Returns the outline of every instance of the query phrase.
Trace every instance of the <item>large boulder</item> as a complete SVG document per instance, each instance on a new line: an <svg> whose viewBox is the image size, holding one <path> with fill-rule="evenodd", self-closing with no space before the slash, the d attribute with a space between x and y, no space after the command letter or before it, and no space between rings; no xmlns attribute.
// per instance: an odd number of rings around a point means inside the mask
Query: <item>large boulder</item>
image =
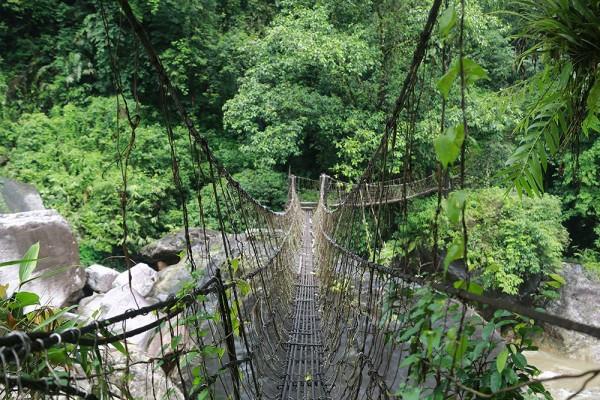
<svg viewBox="0 0 600 400"><path fill-rule="evenodd" d="M45 209L40 195L36 189L31 185L14 181L0 176L0 213L17 213L29 211L41 210Z"/></svg>
<svg viewBox="0 0 600 400"><path fill-rule="evenodd" d="M70 228L66 220L54 210L39 210L9 214L0 214L0 262L15 260L21 259L31 245L39 242L40 246L39 257L33 276L38 278L23 285L22 290L33 292L39 295L41 304L57 307L66 305L79 293L85 284L85 270L79 266L79 255L78 248ZM8 295L11 295L19 286L19 265L12 265L0 268L0 282L8 285Z"/></svg>
<svg viewBox="0 0 600 400"><path fill-rule="evenodd" d="M126 285L115 287L106 293L93 295L85 298L80 301L78 309L78 314L85 318L98 320L105 319L122 314L127 311L142 308L153 304L154 302L146 298L135 290ZM149 324L156 321L157 316L152 314L138 316L134 318L127 320L125 325L121 323L113 325L110 329L112 333L116 334L121 333L125 330L130 331ZM132 337L128 339L128 343L132 343L136 345L141 349L145 349L155 330L151 330Z"/></svg>
<svg viewBox="0 0 600 400"><path fill-rule="evenodd" d="M135 400L156 399L183 400L184 396L182 392L179 388L167 375L159 362L148 362L144 353L136 349L133 346L129 348L129 360L121 353L112 349L109 350L110 354L104 361L109 362L116 372L109 376L109 381L118 388L122 398L130 398ZM120 388L127 388L126 390Z"/></svg>
<svg viewBox="0 0 600 400"><path fill-rule="evenodd" d="M131 288L141 295L145 297L149 295L157 279L157 272L146 264L144 263L140 263L128 269L130 271L125 271L119 274L114 281L112 287L129 287L130 277L131 275Z"/></svg>
<svg viewBox="0 0 600 400"><path fill-rule="evenodd" d="M189 232L194 263L197 271L207 276L212 276L218 268L226 268L227 255L223 243L223 237L219 231L199 228L190 228ZM140 250L139 257L149 264L160 270L169 269L171 265L177 265L179 272L185 265L189 270L191 266L190 258L187 253L187 249L184 230L180 230L150 244ZM271 244L265 246L260 243L264 241L272 241L274 237L281 236L282 232L257 230L253 230L247 233L225 235L230 252L229 257L234 258L244 255L251 258L258 257L265 258L269 256L268 252L273 250ZM178 279L183 275L178 272ZM169 274L176 273L172 270Z"/></svg>
<svg viewBox="0 0 600 400"><path fill-rule="evenodd" d="M593 276L580 265L565 263L561 274L567 282L561 289L560 299L551 303L547 309L550 313L579 322L600 326L600 308L597 303L597 298L600 291L600 280ZM578 333L554 326L547 326L540 343L546 348L556 351L571 358L600 363L600 340Z"/></svg>
<svg viewBox="0 0 600 400"><path fill-rule="evenodd" d="M152 265L157 265L160 263L163 265L172 265L179 262L181 253L186 251L186 244L185 231L181 230L167 235L141 249L140 254L141 258L146 262ZM189 233L192 246L196 248L197 252L201 252L206 249L206 243L213 253L223 252L222 239L220 232L208 229L196 228L190 228Z"/></svg>
<svg viewBox="0 0 600 400"><path fill-rule="evenodd" d="M169 266L158 272L157 280L148 296L164 302L170 295L175 295L184 287L185 283L191 280L192 276L189 270L190 269L188 264L184 262L181 262L176 265Z"/></svg>
<svg viewBox="0 0 600 400"><path fill-rule="evenodd" d="M115 280L119 275L119 272L113 269L97 264L93 264L85 269L87 279L87 283L90 288L95 292L104 293L109 291L112 287Z"/></svg>

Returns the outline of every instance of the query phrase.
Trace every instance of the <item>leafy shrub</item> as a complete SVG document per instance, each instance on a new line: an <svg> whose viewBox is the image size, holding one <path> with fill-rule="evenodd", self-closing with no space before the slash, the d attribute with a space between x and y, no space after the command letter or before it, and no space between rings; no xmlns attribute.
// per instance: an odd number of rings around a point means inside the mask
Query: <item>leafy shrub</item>
<svg viewBox="0 0 600 400"><path fill-rule="evenodd" d="M410 309L398 306L398 293L405 293L394 285L389 285L383 306L385 311L380 322L382 326L391 319L401 321L400 329L391 333L394 341L407 344L407 353L399 364L399 368L408 368L406 380L400 384L395 395L404 399L443 399L453 383L445 378L456 371L463 386L457 388L456 398L470 398L465 388L472 388L499 400L520 399L552 399L550 393L539 383L526 385L534 377L542 372L528 363L524 352L537 349L533 344L533 337L541 332L541 328L532 324L532 320L501 310L496 311L487 323L478 314L462 315L467 311L441 293L437 293L428 288L421 288L409 293L416 299ZM496 330L512 328L513 337L501 339L495 335ZM522 390L508 390L512 385L526 384ZM425 386L423 382L433 382Z"/></svg>
<svg viewBox="0 0 600 400"><path fill-rule="evenodd" d="M47 115L40 113L23 114L15 123L4 121L0 127L0 137L4 138L3 145L11 149L9 163L0 169L0 173L35 185L39 190L47 207L54 208L64 215L74 228L79 239L82 261L88 263L115 252L121 242L123 233L120 212L120 192L122 188L121 172L117 164L118 152L122 152L129 138L128 128L124 117L118 122L122 133L119 142L116 137L117 122L115 98L90 98L89 105L56 107ZM171 160L165 129L155 124L142 125L137 129L135 146L131 155L128 176L128 198L127 219L129 230L128 246L133 250L158 237L163 233L181 225L177 191L172 183ZM187 140L181 139L177 144L182 164L188 163Z"/></svg>
<svg viewBox="0 0 600 400"><path fill-rule="evenodd" d="M263 205L277 211L283 209L287 201L287 176L283 173L273 171L266 169L259 169L255 170L245 170L232 175L247 192ZM193 199L188 203L188 207L191 223L197 225L205 224L212 229L220 229L218 213L212 184L208 184L200 190L202 205L203 222L199 218L200 213L197 199ZM226 181L222 178L217 185L217 194L224 218L225 230L229 232L239 231L243 224L242 215L236 210L239 205L236 196L226 196L225 193L231 190L227 185Z"/></svg>
<svg viewBox="0 0 600 400"><path fill-rule="evenodd" d="M583 150L576 156L567 152L563 158L562 168L557 171L557 183L554 191L563 198L564 212L574 245L580 248L589 248L597 252L600 251L600 177L597 172L600 165L600 141L594 140L589 143L582 143Z"/></svg>
<svg viewBox="0 0 600 400"><path fill-rule="evenodd" d="M468 263L470 268L474 268L484 288L500 291L512 295L517 295L525 282L535 282L554 272L560 265L561 257L568 240L568 236L562 224L560 201L555 196L545 195L539 198L519 197L514 194L506 195L504 190L496 188L467 191L466 220L469 234L468 241ZM435 214L436 198L428 198L412 202L407 229L402 229L400 233L402 240L409 240L419 246L421 251L430 252L432 248L432 240L431 229ZM461 237L460 229L450 225L443 211L439 219L440 233L440 249L444 249L457 238Z"/></svg>

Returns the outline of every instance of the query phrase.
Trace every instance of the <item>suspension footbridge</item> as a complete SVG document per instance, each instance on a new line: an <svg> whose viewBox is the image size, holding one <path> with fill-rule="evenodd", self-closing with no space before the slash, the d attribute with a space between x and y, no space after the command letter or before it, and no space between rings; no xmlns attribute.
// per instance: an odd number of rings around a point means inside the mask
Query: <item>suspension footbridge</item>
<svg viewBox="0 0 600 400"><path fill-rule="evenodd" d="M398 149L397 115L407 106L442 1L434 0L405 81L378 148L359 179L352 183L339 182L323 174L319 181L290 176L286 210L273 211L252 197L216 158L205 138L197 132L150 41L126 0L118 2L156 73L162 97L171 101L164 108L176 113L188 132L198 195L189 199L181 191L188 262L194 277L179 295L108 318L24 332L16 331L0 338L0 395L4 398L63 398L106 399L135 398L129 375L141 364L147 373L145 398L157 398L153 378L158 369L169 378L163 381L162 397L176 399L378 399L517 398L531 387L540 391L534 368L518 356L525 342L507 343L494 331L509 324L517 333L534 325L549 324L600 339L600 328L471 290L470 282L449 282L443 267L435 234L433 260L422 260L412 254L407 244L398 243L387 259L381 257L383 247L404 224L411 199L436 193L440 200L456 181L441 169L418 176L412 175L404 153ZM205 254L195 254L189 234L188 200L196 203L201 227L206 227L208 217L217 222L227 261L216 263L205 245ZM160 344L157 353L133 361L128 350L131 338L148 333ZM175 185L181 189L177 158L169 132ZM522 377L502 376L507 361L519 369ZM144 314L151 322L133 327L130 321ZM313 191L318 202L303 201L302 194ZM474 311L483 309L494 318L487 322ZM201 196L201 187L210 188L210 196ZM464 185L464 164L461 168L460 186ZM208 259L206 265L197 265L196 259ZM124 362L114 361L117 350Z"/></svg>

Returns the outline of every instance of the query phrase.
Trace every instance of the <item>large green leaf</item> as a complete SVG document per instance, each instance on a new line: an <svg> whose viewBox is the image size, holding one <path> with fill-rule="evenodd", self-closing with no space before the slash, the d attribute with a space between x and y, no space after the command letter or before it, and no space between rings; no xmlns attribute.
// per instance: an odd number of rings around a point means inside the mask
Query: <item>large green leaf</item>
<svg viewBox="0 0 600 400"><path fill-rule="evenodd" d="M439 34L441 38L445 38L450 32L455 25L457 20L457 14L455 9L453 5L449 5L447 9L442 13L439 19L438 24Z"/></svg>
<svg viewBox="0 0 600 400"><path fill-rule="evenodd" d="M447 168L448 165L454 162L458 158L464 138L464 128L461 124L447 129L444 134L441 135L434 139L434 147L438 161L442 164L443 168Z"/></svg>
<svg viewBox="0 0 600 400"><path fill-rule="evenodd" d="M444 269L447 270L448 266L454 261L462 258L464 254L464 244L462 238L458 238L451 244L447 250L447 253L444 259Z"/></svg>
<svg viewBox="0 0 600 400"><path fill-rule="evenodd" d="M37 265L37 261L40 247L39 242L32 245L25 254L23 258L24 260L19 265L19 278L21 284L28 280L33 272Z"/></svg>
<svg viewBox="0 0 600 400"><path fill-rule="evenodd" d="M463 64L465 80L465 84L469 85L480 79L487 79L488 77L487 72L478 64L472 60L468 58L463 58Z"/></svg>
<svg viewBox="0 0 600 400"><path fill-rule="evenodd" d="M504 369L509 355L509 351L505 348L498 356L496 360L496 364L497 370L500 374Z"/></svg>
<svg viewBox="0 0 600 400"><path fill-rule="evenodd" d="M462 209L463 209L466 199L466 192L462 191L455 191L450 194L446 202L446 215L451 223L456 224L459 222Z"/></svg>
<svg viewBox="0 0 600 400"><path fill-rule="evenodd" d="M589 111L593 112L600 111L600 78L596 78L595 82L589 92L587 99L587 106Z"/></svg>
<svg viewBox="0 0 600 400"><path fill-rule="evenodd" d="M439 79L436 85L438 89L444 98L447 99L453 84L457 76L458 76L459 68L455 61L450 67L446 73Z"/></svg>
<svg viewBox="0 0 600 400"><path fill-rule="evenodd" d="M0 267L4 267L13 265L17 265L26 262L37 261L37 259L21 259L19 260L13 260L4 262L0 262Z"/></svg>
<svg viewBox="0 0 600 400"><path fill-rule="evenodd" d="M459 60L455 60L451 65L447 72L439 79L436 85L438 89L445 99L447 99L453 84L459 75L461 66ZM469 58L463 57L462 62L464 72L465 84L470 85L481 79L487 79L488 77L486 70Z"/></svg>
<svg viewBox="0 0 600 400"><path fill-rule="evenodd" d="M28 292L22 291L24 292L17 292L15 295L15 302L13 308L22 308L33 305L39 304L39 297L36 293Z"/></svg>

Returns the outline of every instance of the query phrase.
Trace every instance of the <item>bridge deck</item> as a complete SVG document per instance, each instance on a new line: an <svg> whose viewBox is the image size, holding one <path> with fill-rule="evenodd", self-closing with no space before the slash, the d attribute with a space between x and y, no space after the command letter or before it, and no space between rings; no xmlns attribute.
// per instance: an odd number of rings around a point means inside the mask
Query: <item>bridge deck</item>
<svg viewBox="0 0 600 400"><path fill-rule="evenodd" d="M286 369L283 379L280 399L284 400L293 399L313 400L328 399L327 390L322 373L323 342L322 341L318 307L316 303L317 283L315 278L312 243L312 230L311 211L306 211L301 252L298 263L298 278L296 284L294 302L287 346L287 360Z"/></svg>

